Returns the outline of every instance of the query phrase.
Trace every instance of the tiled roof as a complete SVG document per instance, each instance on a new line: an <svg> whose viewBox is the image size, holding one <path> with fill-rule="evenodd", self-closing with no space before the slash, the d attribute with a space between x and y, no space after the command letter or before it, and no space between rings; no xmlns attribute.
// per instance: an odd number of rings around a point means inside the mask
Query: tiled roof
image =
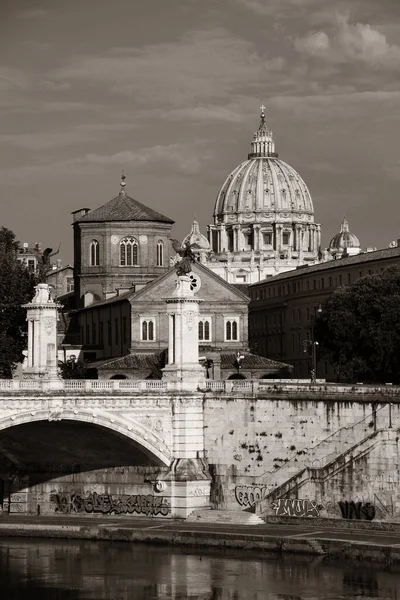
<svg viewBox="0 0 400 600"><path fill-rule="evenodd" d="M297 268L261 281L251 285L250 288L268 283L272 283L297 276L301 276L331 269L350 266L364 263L373 262L390 258L400 258L400 247L388 248L371 252L367 252L354 256L346 257L310 266L302 266Z"/></svg>
<svg viewBox="0 0 400 600"><path fill-rule="evenodd" d="M173 224L174 221L158 212L146 206L124 193L120 193L119 195L98 208L91 211L77 220L76 222L98 222L121 221L141 221L160 222Z"/></svg>
<svg viewBox="0 0 400 600"><path fill-rule="evenodd" d="M134 296L135 292L134 293L133 289L121 294L116 294L108 299L100 300L89 305L85 307L80 308L75 312L80 312L88 310L110 304L129 299L129 298Z"/></svg>
<svg viewBox="0 0 400 600"><path fill-rule="evenodd" d="M240 361L241 369L269 369L282 370L293 369L293 366L257 355L249 353L243 353L244 359ZM221 369L226 369L237 368L236 355L235 353L221 353Z"/></svg>
<svg viewBox="0 0 400 600"><path fill-rule="evenodd" d="M93 362L89 366L102 370L111 370L115 371L122 370L124 371L129 370L137 370L150 369L155 377L161 377L160 367L162 367L165 361L165 349L164 351L150 354L145 353L129 354L122 357Z"/></svg>

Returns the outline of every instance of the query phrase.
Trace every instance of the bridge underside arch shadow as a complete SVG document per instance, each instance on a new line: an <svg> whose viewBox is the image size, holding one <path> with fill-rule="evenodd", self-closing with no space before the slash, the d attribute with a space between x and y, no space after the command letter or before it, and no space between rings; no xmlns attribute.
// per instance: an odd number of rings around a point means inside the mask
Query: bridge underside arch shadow
<svg viewBox="0 0 400 600"><path fill-rule="evenodd" d="M50 463L100 464L111 466L114 461L120 464L153 465L169 467L172 461L172 453L164 441L143 425L130 419L128 423L115 416L99 411L94 412L84 411L75 414L71 411L44 411L23 412L0 419L0 453L16 464L32 463L35 457Z"/></svg>

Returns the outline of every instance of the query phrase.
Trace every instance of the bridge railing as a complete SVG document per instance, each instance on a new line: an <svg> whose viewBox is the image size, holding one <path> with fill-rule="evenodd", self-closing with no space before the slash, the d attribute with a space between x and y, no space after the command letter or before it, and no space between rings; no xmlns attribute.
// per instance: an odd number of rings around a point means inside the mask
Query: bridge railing
<svg viewBox="0 0 400 600"><path fill-rule="evenodd" d="M323 380L319 380L315 383L311 384L309 380L282 380L262 379L260 380L207 380L200 382L197 387L197 392L212 392L229 394L233 392L255 395L262 393L317 393L320 400L327 396L339 396L347 393L360 397L378 394L400 399L400 386L376 386L359 384L354 385L327 383ZM87 393L105 394L117 392L124 393L158 392L163 393L185 390L185 383L168 380L136 380L132 379L118 380L69 380L57 379L53 380L45 379L33 380L0 379L0 396L30 391L34 392ZM191 385L189 389L196 392L196 386Z"/></svg>

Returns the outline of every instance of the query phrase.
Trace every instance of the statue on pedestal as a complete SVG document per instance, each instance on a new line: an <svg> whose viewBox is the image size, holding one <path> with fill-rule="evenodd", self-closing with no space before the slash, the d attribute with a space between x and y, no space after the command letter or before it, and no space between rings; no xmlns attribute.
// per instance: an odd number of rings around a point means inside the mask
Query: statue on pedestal
<svg viewBox="0 0 400 600"><path fill-rule="evenodd" d="M171 238L172 246L175 252L179 255L181 259L174 265L178 276L187 276L187 274L191 272L192 268L191 265L196 261L196 257L192 249L192 245L187 243L183 245L176 239Z"/></svg>

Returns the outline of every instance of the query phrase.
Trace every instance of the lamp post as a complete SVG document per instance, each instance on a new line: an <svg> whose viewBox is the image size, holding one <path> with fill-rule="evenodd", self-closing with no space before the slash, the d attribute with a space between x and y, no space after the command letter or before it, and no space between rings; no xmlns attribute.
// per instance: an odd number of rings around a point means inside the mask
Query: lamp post
<svg viewBox="0 0 400 600"><path fill-rule="evenodd" d="M314 315L312 315L311 320L311 339L304 340L303 343L304 352L311 351L312 362L311 375L311 383L316 383L317 375L317 346L320 344L315 339L315 327L316 319L320 316L323 311L321 303L316 310Z"/></svg>
<svg viewBox="0 0 400 600"><path fill-rule="evenodd" d="M245 358L239 351L237 351L235 360L237 371L238 379L239 377L241 365L242 360Z"/></svg>

